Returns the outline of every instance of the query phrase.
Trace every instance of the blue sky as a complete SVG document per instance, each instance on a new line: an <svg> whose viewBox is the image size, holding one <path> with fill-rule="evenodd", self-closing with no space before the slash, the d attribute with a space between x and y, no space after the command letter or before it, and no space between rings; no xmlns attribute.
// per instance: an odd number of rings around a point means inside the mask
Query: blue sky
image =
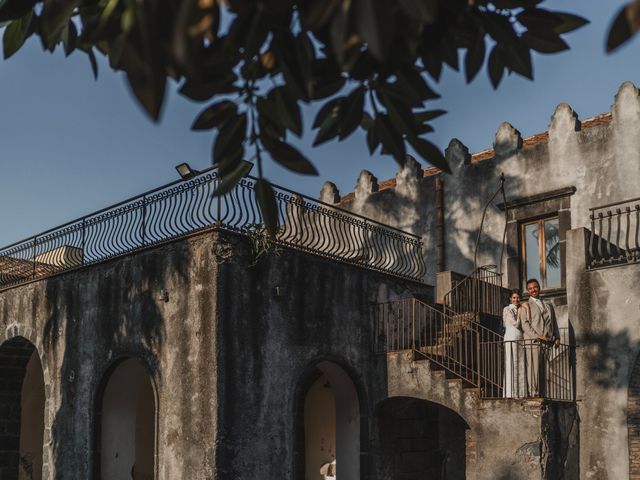
<svg viewBox="0 0 640 480"><path fill-rule="evenodd" d="M191 132L189 127L202 106L171 93L160 123L153 124L134 102L121 75L113 72L102 61L98 80L94 81L86 55L77 54L67 58L59 51L53 54L42 52L39 43L32 38L14 57L0 63L0 245L6 245L175 179L174 165L185 161L199 169L211 164L212 134ZM497 91L492 89L484 71L468 86L461 74L448 70L435 88L443 97L430 106L447 110L448 114L433 122L436 130L430 139L443 148L456 136L474 152L489 147L500 121L508 121L527 136L547 129L550 117L559 102L569 103L583 119L609 110L619 85L628 79L640 86L640 38L607 57L603 48L607 27L623 0L555 1L544 2L542 6L577 13L593 22L567 38L572 50L553 56L534 55L534 82L513 75L505 79ZM321 172L319 177L304 177L291 174L270 163L265 171L270 181L316 197L324 180L334 181L344 195L352 190L361 169L370 169L380 180L393 177L397 168L391 157L369 156L363 139L358 132L353 138L311 149L312 133L297 142ZM305 126L310 126L316 108L305 110Z"/></svg>

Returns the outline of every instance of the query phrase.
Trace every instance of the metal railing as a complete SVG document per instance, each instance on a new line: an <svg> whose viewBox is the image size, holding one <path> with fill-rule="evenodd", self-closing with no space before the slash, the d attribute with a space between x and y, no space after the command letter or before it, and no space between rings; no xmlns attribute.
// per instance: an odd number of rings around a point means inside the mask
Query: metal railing
<svg viewBox="0 0 640 480"><path fill-rule="evenodd" d="M489 342L481 346L484 353L482 357L488 360L480 366L485 376L492 380L487 384L497 386L483 392L485 398L536 398L540 397L558 401L575 401L573 361L575 347L565 344L555 345L548 345L537 340L518 340L513 341Z"/></svg>
<svg viewBox="0 0 640 480"><path fill-rule="evenodd" d="M493 391L501 385L485 375L481 366L493 362L486 356L487 352L481 348L484 344L501 342L502 336L474 321L471 316L465 317L461 315L454 318L433 307L414 298L410 298L391 302L376 304L374 312L376 329L375 350L380 353L411 349L465 381L471 386L479 388L483 391Z"/></svg>
<svg viewBox="0 0 640 480"><path fill-rule="evenodd" d="M210 228L218 228L248 235L264 229L262 216L255 195L255 178L248 176L242 179L232 191L221 197L212 196L219 183L217 169L211 168L190 179L176 181L97 212L4 248L0 250L0 289L11 287L25 282L100 262ZM274 186L278 210L279 227L276 236L276 243L324 257L411 280L420 281L425 273L421 240L416 236L278 186Z"/></svg>
<svg viewBox="0 0 640 480"><path fill-rule="evenodd" d="M469 313L487 314L499 317L501 316L504 305L508 304L508 291L502 287L502 274L495 271L495 267L489 266L483 266L477 268L462 280L456 283L454 287L443 296L445 311L450 315Z"/></svg>
<svg viewBox="0 0 640 480"><path fill-rule="evenodd" d="M505 342L502 336L476 322L473 314L451 316L414 298L376 304L374 310L375 331L374 350L379 353L409 350L427 358L435 365L463 380L469 386L478 388L482 398L513 398L540 397L557 400L570 401L574 399L573 380L573 347L566 345L548 347L536 341L526 340ZM530 390L526 378L538 378L537 391ZM532 368L532 356L538 356L538 370ZM513 375L521 379L514 384Z"/></svg>
<svg viewBox="0 0 640 480"><path fill-rule="evenodd" d="M614 203L590 209L591 230L588 247L588 267L593 268L631 263L640 262L640 197L622 202Z"/></svg>

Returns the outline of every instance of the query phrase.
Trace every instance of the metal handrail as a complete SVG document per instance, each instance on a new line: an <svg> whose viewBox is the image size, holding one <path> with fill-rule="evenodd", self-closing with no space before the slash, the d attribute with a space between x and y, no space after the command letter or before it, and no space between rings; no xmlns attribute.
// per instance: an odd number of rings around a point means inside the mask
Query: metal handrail
<svg viewBox="0 0 640 480"><path fill-rule="evenodd" d="M575 347L571 345L547 346L541 342L530 340L506 341L497 333L464 316L454 317L414 298L376 304L374 310L375 329L374 350L378 353L411 350L478 390L481 398L524 398L534 396L563 401L575 400L574 379L574 369ZM528 391L526 377L533 374L538 375L539 392ZM538 356L538 370L529 369L529 362L533 356ZM514 385L513 378L518 376L523 375L519 383ZM508 368L512 375L506 376ZM505 355L508 348L511 355Z"/></svg>
<svg viewBox="0 0 640 480"><path fill-rule="evenodd" d="M484 313L499 317L502 313L502 308L506 303L503 297L502 278L502 274L495 271L493 266L482 266L476 268L461 280L456 283L443 297L443 303L445 310L450 315L455 315L467 313L473 313L477 314Z"/></svg>
<svg viewBox="0 0 640 480"><path fill-rule="evenodd" d="M524 339L495 342L488 342L481 347L486 357L499 360L490 364L486 363L482 365L484 374L492 380L491 385L497 386L483 391L484 398L525 398L538 397L558 401L575 401L575 372L573 368L575 356L575 346L564 343L557 345L548 345L541 341ZM537 393L531 390L534 386L531 378L536 379ZM537 367L534 367L534 357L537 357Z"/></svg>
<svg viewBox="0 0 640 480"><path fill-rule="evenodd" d="M502 336L491 330L468 318L452 317L430 305L413 298L377 304L374 311L376 326L375 350L379 353L405 350L410 349L421 355L475 387L485 391L494 390L500 386L491 378L485 375L480 365L489 361L481 350L481 345L490 342L502 342Z"/></svg>
<svg viewBox="0 0 640 480"><path fill-rule="evenodd" d="M245 235L254 235L264 231L264 224L255 193L256 178L249 176L242 178L232 191L221 197L212 196L219 184L217 168L210 168L189 179L176 181L118 203L112 206L0 249L0 290L51 275L97 263L214 227ZM422 256L422 243L419 237L273 184L278 211L278 228L275 238L277 244L387 274L420 282L426 270Z"/></svg>
<svg viewBox="0 0 640 480"><path fill-rule="evenodd" d="M640 197L629 200L590 208L590 219L591 227L588 244L588 269L640 262Z"/></svg>

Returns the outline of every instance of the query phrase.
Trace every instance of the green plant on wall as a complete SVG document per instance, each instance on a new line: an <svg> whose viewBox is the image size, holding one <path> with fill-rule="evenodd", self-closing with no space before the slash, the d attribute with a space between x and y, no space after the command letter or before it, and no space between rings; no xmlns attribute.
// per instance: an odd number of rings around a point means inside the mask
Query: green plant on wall
<svg viewBox="0 0 640 480"><path fill-rule="evenodd" d="M261 258L267 255L272 255L279 256L282 251L281 247L275 242L275 237L269 234L266 226L262 223L253 223L245 226L245 231L249 236L251 242L252 258L251 266L255 266Z"/></svg>

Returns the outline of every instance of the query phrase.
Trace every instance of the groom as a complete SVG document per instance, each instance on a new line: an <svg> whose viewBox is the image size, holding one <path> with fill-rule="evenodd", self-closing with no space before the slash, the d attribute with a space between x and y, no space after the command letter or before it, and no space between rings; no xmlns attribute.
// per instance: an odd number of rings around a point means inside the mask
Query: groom
<svg viewBox="0 0 640 480"><path fill-rule="evenodd" d="M540 369L541 345L554 343L557 347L560 342L557 332L555 313L552 305L539 299L540 285L537 279L528 279L526 285L529 296L528 307L520 309L519 317L524 333L527 369L527 380L529 395L533 397L542 396L541 385L542 381Z"/></svg>

